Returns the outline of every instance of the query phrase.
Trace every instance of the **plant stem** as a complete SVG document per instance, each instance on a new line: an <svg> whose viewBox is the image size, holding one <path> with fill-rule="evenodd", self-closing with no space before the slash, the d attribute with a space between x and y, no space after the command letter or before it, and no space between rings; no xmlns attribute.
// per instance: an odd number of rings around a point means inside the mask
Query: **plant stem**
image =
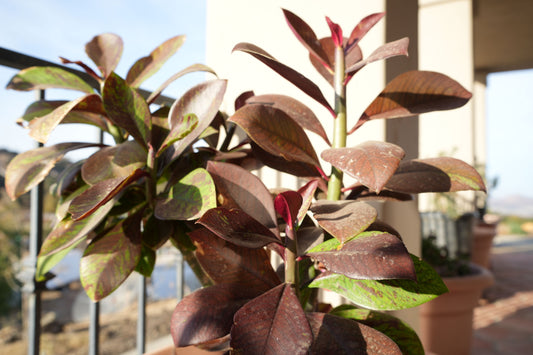
<svg viewBox="0 0 533 355"><path fill-rule="evenodd" d="M334 122L333 141L332 148L342 148L346 147L347 126L346 103L346 87L344 83L345 73L345 61L343 48L339 46L335 51L335 67L334 79L335 101L335 106L334 108L337 115ZM338 169L332 166L332 171L328 185L327 200L339 200L341 196L343 173Z"/></svg>

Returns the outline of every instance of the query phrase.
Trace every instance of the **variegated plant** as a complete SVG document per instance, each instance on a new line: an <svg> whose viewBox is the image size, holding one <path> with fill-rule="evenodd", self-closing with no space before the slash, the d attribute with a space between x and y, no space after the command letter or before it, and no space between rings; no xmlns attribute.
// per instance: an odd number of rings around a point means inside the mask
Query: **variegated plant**
<svg viewBox="0 0 533 355"><path fill-rule="evenodd" d="M300 89L327 109L334 123L331 142L320 121L308 107L293 98L277 94L254 96L251 92L239 99L246 103L228 119L244 130L255 157L270 167L309 180L297 191L284 191L272 198L261 181L237 165L210 161L207 168L215 181L221 205L204 213L197 223L202 226L189 235L198 248L197 259L215 284L188 295L177 306L172 317L172 334L176 346L199 345L208 348L226 348L237 354L421 354L424 350L415 332L401 320L378 311L415 307L447 291L445 285L432 267L408 252L399 235L393 228L377 218L377 211L361 199L410 199L413 193L486 189L478 172L464 162L450 158L403 160L405 154L402 148L390 143L370 141L351 147L346 147L346 137L371 120L405 117L431 111L452 109L464 105L472 95L455 81L439 73L423 71L406 72L392 80L349 129L346 112L346 87L355 74L368 63L407 53L407 38L385 44L364 59L358 43L385 14L379 13L364 18L346 39L338 25L326 18L332 37L318 39L312 29L300 18L284 9L284 15L290 28L309 53L312 64L333 88L335 104L331 105L316 84L292 68L278 61L261 48L248 43L237 44L234 50L250 54ZM317 287L335 291L354 303L333 309L318 302L315 296ZM322 159L333 166L328 176L323 172L319 158L304 129L319 135L331 147L321 152ZM277 273L271 265L265 248L278 254L284 262ZM345 173L356 179L355 185L345 187L343 179ZM316 201L317 196L325 195L327 199Z"/></svg>

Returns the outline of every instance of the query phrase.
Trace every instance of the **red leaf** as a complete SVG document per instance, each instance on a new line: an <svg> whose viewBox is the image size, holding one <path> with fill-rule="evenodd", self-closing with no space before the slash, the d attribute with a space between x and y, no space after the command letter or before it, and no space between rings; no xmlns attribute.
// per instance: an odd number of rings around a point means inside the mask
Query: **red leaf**
<svg viewBox="0 0 533 355"><path fill-rule="evenodd" d="M243 354L306 354L313 340L311 329L298 299L290 284L282 284L247 303L235 313L233 326L231 330L231 346L236 353Z"/></svg>
<svg viewBox="0 0 533 355"><path fill-rule="evenodd" d="M98 67L105 79L114 71L120 60L123 49L123 40L118 36L111 33L106 33L94 37L91 41L86 44L85 49L88 56Z"/></svg>
<svg viewBox="0 0 533 355"><path fill-rule="evenodd" d="M294 229L295 226L298 222L298 213L302 205L303 200L301 195L297 192L293 191L286 191L277 195L274 201L275 206L276 210L287 224L290 229Z"/></svg>
<svg viewBox="0 0 533 355"><path fill-rule="evenodd" d="M343 35L341 27L337 24L332 22L329 17L326 17L326 20L331 32L331 37L336 47L341 47L343 44Z"/></svg>
<svg viewBox="0 0 533 355"><path fill-rule="evenodd" d="M372 14L367 16L359 22L357 26L353 29L345 47L345 52L348 53L353 50L358 43L374 25L380 21L384 17L385 13L378 13Z"/></svg>
<svg viewBox="0 0 533 355"><path fill-rule="evenodd" d="M379 193L397 169L405 153L400 147L390 143L369 141L352 148L337 148L324 150L321 155L323 159L344 172L353 177L360 183L366 186L370 189Z"/></svg>
<svg viewBox="0 0 533 355"><path fill-rule="evenodd" d="M286 79L323 106L336 118L335 112L323 95L319 87L307 78L293 69L279 62L269 54L260 48L252 44L246 43L239 43L234 47L233 51L240 50L253 56L268 66L280 75Z"/></svg>

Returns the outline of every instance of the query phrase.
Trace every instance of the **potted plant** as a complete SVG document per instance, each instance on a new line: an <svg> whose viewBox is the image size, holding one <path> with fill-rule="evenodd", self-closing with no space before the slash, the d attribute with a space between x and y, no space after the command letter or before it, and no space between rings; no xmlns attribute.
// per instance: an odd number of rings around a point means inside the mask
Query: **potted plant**
<svg viewBox="0 0 533 355"><path fill-rule="evenodd" d="M221 82L190 90L168 110L152 112L136 93L137 80L119 80L107 64L115 46L100 46L96 63L103 68L101 95L87 94L98 104L96 112L118 143L139 146L134 168L123 170L117 161L129 160L114 147L104 148L103 157L74 169L62 186L71 186L61 205L66 225L48 237L62 246L41 251L42 256L62 253L75 242L89 238L82 266L87 291L93 298L101 298L113 290L134 269L149 275L155 250L168 237L180 248L206 285L178 302L172 317L171 331L176 347L195 345L206 349L248 354L273 353L424 353L416 333L405 322L378 311L415 307L447 291L436 271L418 257L409 254L396 230L378 219L376 210L362 200L385 199L406 200L412 194L432 191L485 190L483 182L477 171L462 161L449 158L405 160L402 148L386 142L369 142L346 148L346 137L373 119L398 118L435 110L452 109L464 105L472 95L453 80L439 73L418 71L405 73L392 80L349 129L345 96L348 83L361 68L374 61L407 54L407 38L383 45L364 59L357 42L385 15L380 13L365 17L345 39L340 27L327 18L332 37L318 39L310 27L294 13L283 11L289 26L309 52L312 63L333 87L335 103L332 107L316 84L253 44L241 43L234 48L258 59L324 106L336 126L330 140L316 115L302 103L288 96L243 94L235 102L236 111L227 119L213 122L225 85ZM29 159L42 155L25 153L10 166L12 198L35 184L28 176L45 175L47 170ZM270 191L248 168L263 164L304 179L305 183L297 190ZM321 158L333 166L330 175L323 172L322 164L304 129L317 133L332 147L321 152ZM333 309L315 297L319 288L330 289L353 302ZM227 127L225 141L203 148L193 144L219 127ZM22 74L10 86L16 88L40 87ZM245 131L248 137L230 148L231 138L236 125ZM269 260L273 252L284 261L276 271ZM344 173L355 177L356 183L348 186L344 184ZM60 112L86 107L73 102ZM48 76L45 85L57 84L56 76ZM32 118L36 130L46 119ZM154 60L143 60L139 67L149 66ZM99 173L101 164L112 174ZM58 159L57 147L49 161ZM134 251L137 259L125 258ZM56 109L50 114L60 121ZM153 51L152 59L164 51ZM75 234L68 226L77 225Z"/></svg>
<svg viewBox="0 0 533 355"><path fill-rule="evenodd" d="M431 301L420 306L420 337L426 351L438 354L470 354L473 330L472 325L474 309L477 305L483 290L493 283L493 275L485 268L471 262L469 255L455 255L450 252L447 247L437 245L436 236L423 237L422 251L423 259L433 266L442 277L447 287L449 292Z"/></svg>

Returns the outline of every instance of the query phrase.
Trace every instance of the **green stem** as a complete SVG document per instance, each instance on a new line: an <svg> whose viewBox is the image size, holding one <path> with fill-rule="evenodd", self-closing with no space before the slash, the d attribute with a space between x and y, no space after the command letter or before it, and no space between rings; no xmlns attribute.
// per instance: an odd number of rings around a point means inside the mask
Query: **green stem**
<svg viewBox="0 0 533 355"><path fill-rule="evenodd" d="M335 101L335 106L334 108L337 115L334 124L333 140L332 147L335 148L342 148L346 147L347 126L346 103L346 87L344 83L345 75L345 64L344 51L342 47L337 47L335 51L335 68L334 79ZM327 200L339 200L341 196L341 192L343 179L343 172L333 166L328 187Z"/></svg>

